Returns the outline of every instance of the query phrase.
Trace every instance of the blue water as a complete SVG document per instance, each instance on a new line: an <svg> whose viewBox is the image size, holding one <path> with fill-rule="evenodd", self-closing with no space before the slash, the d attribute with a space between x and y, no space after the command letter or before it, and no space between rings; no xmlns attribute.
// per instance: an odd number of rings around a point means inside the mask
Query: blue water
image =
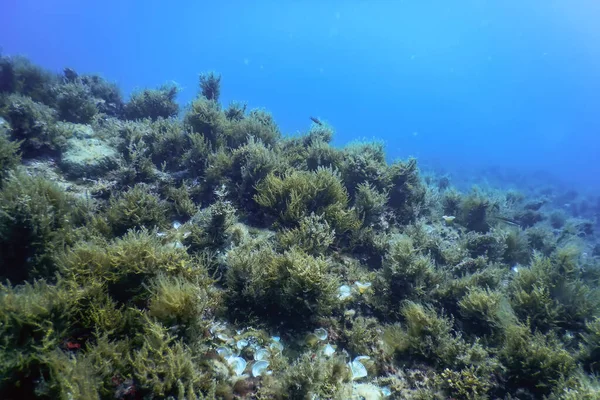
<svg viewBox="0 0 600 400"><path fill-rule="evenodd" d="M245 100L250 107L264 107L271 111L284 133L292 134L309 128L311 114L331 123L336 129L335 143L341 145L359 138L384 140L390 158L416 156L424 168L433 167L476 180L479 169L492 167L509 176L532 173L552 177L584 191L600 192L600 29L600 3L593 0L413 1L207 1L105 0L101 2L66 0L2 0L0 7L0 44L5 54L23 54L42 66L59 72L67 65L82 73L98 73L119 85L127 96L135 88L154 87L171 80L183 87L178 99L185 106L197 93L198 73L212 69L222 74L222 102Z"/></svg>

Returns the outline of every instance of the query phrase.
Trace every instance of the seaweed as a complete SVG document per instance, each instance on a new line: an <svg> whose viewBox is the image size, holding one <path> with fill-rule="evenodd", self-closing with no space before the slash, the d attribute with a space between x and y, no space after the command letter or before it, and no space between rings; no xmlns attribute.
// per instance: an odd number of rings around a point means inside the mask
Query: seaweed
<svg viewBox="0 0 600 400"><path fill-rule="evenodd" d="M368 182L363 182L356 187L355 206L365 225L371 226L380 222L383 217L389 197L388 193L378 191L373 185Z"/></svg>
<svg viewBox="0 0 600 400"><path fill-rule="evenodd" d="M517 315L523 320L527 320L534 329L538 329L545 332L553 328L560 327L564 329L579 330L584 326L587 316L596 315L600 305L597 290L589 286L581 280L581 272L577 266L563 249L555 255L552 259L536 253L529 268L520 268L509 286L510 301Z"/></svg>
<svg viewBox="0 0 600 400"><path fill-rule="evenodd" d="M232 249L227 255L226 285L229 301L239 312L249 312L260 315L275 324L285 324L291 326L304 326L316 323L315 318L320 315L326 315L336 305L338 282L335 276L329 273L329 264L325 258L311 256L298 249L294 248L281 254L274 251L268 242L252 241Z"/></svg>
<svg viewBox="0 0 600 400"><path fill-rule="evenodd" d="M39 278L54 278L56 267L52 256L64 246L73 243L77 240L76 225L82 225L85 219L85 207L74 198L66 193L56 185L41 178L16 174L6 179L0 191L0 278L16 283Z"/></svg>
<svg viewBox="0 0 600 400"><path fill-rule="evenodd" d="M58 114L60 119L64 121L75 123L90 123L95 115L99 112L90 90L88 87L79 82L73 82L55 86Z"/></svg>
<svg viewBox="0 0 600 400"><path fill-rule="evenodd" d="M527 327L520 325L510 325L505 331L504 343L499 353L499 357L506 369L507 386L515 388L523 388L541 395L547 395L560 384L561 380L570 378L576 369L576 360L563 346L554 334L543 335L539 333L532 334Z"/></svg>
<svg viewBox="0 0 600 400"><path fill-rule="evenodd" d="M205 209L200 210L192 217L189 236L184 240L184 244L188 246L189 250L193 252L198 252L207 250L214 251L221 249L227 243L230 230L236 221L236 211L231 202L225 200L225 192L219 192L217 201Z"/></svg>
<svg viewBox="0 0 600 400"><path fill-rule="evenodd" d="M127 119L136 120L147 118L154 120L161 118L168 118L176 116L179 111L179 107L175 100L179 90L176 86L170 85L165 85L153 90L147 89L134 93L129 100L124 106L124 115Z"/></svg>
<svg viewBox="0 0 600 400"><path fill-rule="evenodd" d="M302 218L307 216L311 213L320 214L328 221L338 234L357 229L360 223L354 211L347 209L348 199L348 194L341 181L339 174L332 170L320 167L316 172L293 171L280 177L272 173L266 176L257 186L257 193L254 197L255 201L267 215L275 218L276 222L284 226L296 226Z"/></svg>
<svg viewBox="0 0 600 400"><path fill-rule="evenodd" d="M66 141L66 133L56 124L57 120L57 112L53 109L41 103L37 103L30 98L17 94L13 94L2 99L0 109L0 115L4 116L10 125L10 134L12 139L20 142L20 148L24 158L29 158L38 156L42 154L59 154Z"/></svg>
<svg viewBox="0 0 600 400"><path fill-rule="evenodd" d="M421 182L418 173L416 159L410 159L406 162L398 161L389 166L386 172L386 178L389 182L389 205L396 213L396 219L398 223L405 225L415 221L423 211L426 190L424 186Z"/></svg>
<svg viewBox="0 0 600 400"><path fill-rule="evenodd" d="M419 171L415 158L388 163L382 142L355 142L341 149L332 144L334 128L319 116L301 135L284 136L270 112L234 102L222 110L220 74L202 74L199 95L180 116L175 87L136 91L124 105L118 87L97 75L80 75L67 67L60 76L37 67L22 57L0 57L0 335L0 398L109 398L127 400L142 398L216 399L395 398L431 399L544 398L551 400L595 399L600 392L597 375L600 358L600 268L594 198L542 188L504 191L477 188L461 194L446 175ZM96 160L69 165L73 149L94 143L110 154L110 167L98 169ZM572 206L555 209L567 201Z"/></svg>
<svg viewBox="0 0 600 400"><path fill-rule="evenodd" d="M219 147L225 145L225 133L227 125L227 120L219 105L216 101L208 99L204 97L200 97L193 101L189 109L184 118L185 125L193 132L202 135L213 147Z"/></svg>
<svg viewBox="0 0 600 400"><path fill-rule="evenodd" d="M335 238L335 233L326 220L320 215L311 214L301 220L298 227L290 230L286 230L281 233L278 239L282 247L287 248L296 247L309 254L316 255L325 253L334 242Z"/></svg>
<svg viewBox="0 0 600 400"><path fill-rule="evenodd" d="M201 92L204 97L209 100L219 101L220 93L220 89L221 75L211 71L211 72L201 74L199 80Z"/></svg>
<svg viewBox="0 0 600 400"><path fill-rule="evenodd" d="M106 214L106 218L112 229L115 235L120 236L131 229L148 228L164 228L169 224L166 217L167 205L159 198L150 192L146 186L139 184L129 190L120 194L116 197L111 198Z"/></svg>
<svg viewBox="0 0 600 400"><path fill-rule="evenodd" d="M281 134L271 115L263 109L253 109L243 119L235 120L230 120L228 125L225 127L224 138L226 145L230 148L236 148L245 144L249 138L253 138L259 140L267 146L271 147L275 145Z"/></svg>
<svg viewBox="0 0 600 400"><path fill-rule="evenodd" d="M387 314L395 314L398 306L405 300L409 299L414 300L427 298L431 289L435 286L439 278L430 259L419 252L415 247L412 239L404 235L397 235L390 240L390 247L383 259L383 267L379 272L375 284L375 291L380 301L382 310Z"/></svg>
<svg viewBox="0 0 600 400"><path fill-rule="evenodd" d="M0 92L15 93L19 93L25 96L32 98L33 101L42 103L52 107L55 103L55 98L52 89L55 84L59 83L59 79L57 75L53 74L34 64L26 58L21 56L14 56L10 57L4 56L0 56Z"/></svg>
<svg viewBox="0 0 600 400"><path fill-rule="evenodd" d="M10 172L16 168L20 164L21 160L21 154L19 150L21 143L19 142L10 140L6 134L0 130L0 188L3 181L9 176Z"/></svg>

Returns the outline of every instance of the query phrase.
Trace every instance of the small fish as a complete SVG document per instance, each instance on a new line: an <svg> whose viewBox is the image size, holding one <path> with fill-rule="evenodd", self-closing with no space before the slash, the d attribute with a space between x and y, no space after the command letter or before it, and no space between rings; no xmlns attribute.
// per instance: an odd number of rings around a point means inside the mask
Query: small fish
<svg viewBox="0 0 600 400"><path fill-rule="evenodd" d="M318 125L322 126L323 124L318 118L311 116L310 117L310 118L312 121Z"/></svg>
<svg viewBox="0 0 600 400"><path fill-rule="evenodd" d="M512 219L505 217L499 216L495 216L494 218L500 221L510 225L520 227L520 224L516 221Z"/></svg>

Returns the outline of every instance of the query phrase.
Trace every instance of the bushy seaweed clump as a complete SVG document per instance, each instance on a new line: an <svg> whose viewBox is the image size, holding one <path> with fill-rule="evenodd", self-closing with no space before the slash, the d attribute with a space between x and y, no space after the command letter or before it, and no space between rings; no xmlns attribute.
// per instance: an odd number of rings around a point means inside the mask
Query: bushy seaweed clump
<svg viewBox="0 0 600 400"><path fill-rule="evenodd" d="M124 114L127 119L135 120L147 118L154 120L161 118L168 118L176 116L179 110L179 107L175 100L178 90L177 86L168 85L164 85L156 89L152 90L148 89L134 93L124 107Z"/></svg>
<svg viewBox="0 0 600 400"><path fill-rule="evenodd" d="M57 154L65 144L66 138L66 132L57 125L57 111L41 103L37 103L30 98L17 94L12 95L2 98L0 102L0 115L4 117L8 123L10 128L9 132L12 139L21 143L20 148L24 157L31 157L40 156L46 154Z"/></svg>
<svg viewBox="0 0 600 400"><path fill-rule="evenodd" d="M59 117L61 120L75 123L90 123L93 117L99 112L95 101L89 88L80 82L70 82L59 86L55 89L57 93L57 108L59 112Z"/></svg>
<svg viewBox="0 0 600 400"><path fill-rule="evenodd" d="M269 320L276 324L281 323L297 327L314 323L316 317L329 314L336 303L336 292L339 281L329 271L330 265L327 259L321 256L312 256L297 248L280 253L276 252L270 243L262 241L251 241L231 250L227 255L226 262L227 266L226 285L232 306L240 310L246 310Z"/></svg>
<svg viewBox="0 0 600 400"><path fill-rule="evenodd" d="M42 103L51 106L55 104L55 98L52 89L55 85L59 83L59 75L47 71L36 65L30 62L27 58L19 56L9 57L0 55L0 93L19 93L25 96L30 97L33 101Z"/></svg>
<svg viewBox="0 0 600 400"><path fill-rule="evenodd" d="M41 178L17 174L6 180L0 190L0 277L13 283L42 278L54 279L56 268L53 256L65 246L73 243L77 237L76 228L85 220L85 206L56 185Z"/></svg>
<svg viewBox="0 0 600 400"><path fill-rule="evenodd" d="M0 398L158 398L201 399L272 398L276 399L353 398L474 399L502 398L595 399L600 393L597 375L600 359L600 247L593 219L594 199L524 187L521 192L476 188L466 193L458 192L449 176L418 172L416 159L387 163L382 142L356 142L340 149L331 144L334 128L319 118L300 136L283 137L272 115L261 109L247 110L244 103L220 104L221 76L215 73L201 74L198 96L179 118L176 87L138 91L125 104L117 87L96 75L80 75L68 68L61 75L49 73L20 57L0 57L0 386ZM77 175L67 165L93 148L110 158L107 169L79 162Z"/></svg>
<svg viewBox="0 0 600 400"><path fill-rule="evenodd" d="M348 209L348 194L337 173L330 169L320 168L315 172L293 171L280 177L270 173L258 184L255 199L256 203L262 208L267 216L273 218L278 225L285 226L295 226L305 217L313 213L320 215L335 229L337 234L340 235L359 228L361 223L354 209Z"/></svg>
<svg viewBox="0 0 600 400"><path fill-rule="evenodd" d="M115 235L119 236L131 229L150 228L164 228L168 225L167 216L167 206L162 200L152 193L143 185L140 184L127 191L122 193L117 197L111 198L106 214L107 220Z"/></svg>
<svg viewBox="0 0 600 400"><path fill-rule="evenodd" d="M181 337L196 337L205 331L211 314L219 304L219 294L209 286L211 282L202 263L188 255L184 250L162 243L153 231L129 232L126 237L109 242L79 242L72 248L56 255L56 262L63 277L54 286L39 282L14 288L1 286L2 344L4 353L0 365L4 381L0 388L3 397L37 395L63 398L69 394L81 396L129 398L124 392L159 395L200 393L210 388L211 379L205 377L194 360L193 352L182 342Z"/></svg>

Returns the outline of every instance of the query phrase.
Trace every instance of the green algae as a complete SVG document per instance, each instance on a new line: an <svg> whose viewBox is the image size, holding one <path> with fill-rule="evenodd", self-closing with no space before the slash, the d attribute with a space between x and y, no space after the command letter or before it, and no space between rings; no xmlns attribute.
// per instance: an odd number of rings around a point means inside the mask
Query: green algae
<svg viewBox="0 0 600 400"><path fill-rule="evenodd" d="M68 69L58 77L20 58L1 57L0 211L0 397L7 398L350 399L370 396L374 398L453 399L524 398L597 399L600 344L600 264L593 222L559 210L541 194L476 189L460 193L447 177L421 174L414 159L387 164L383 143L355 142L341 149L331 145L334 128L318 119L304 134L283 137L272 115L261 109L247 111L244 103L219 104L221 76L211 72L200 76L199 94L179 120L175 86L139 91L124 104L117 87L94 75L79 75ZM72 193L38 175L19 155L60 173L45 157L57 157ZM256 361L268 361L268 373L251 376ZM352 376L352 360L362 363L368 376ZM239 356L246 364L244 371L235 371Z"/></svg>

